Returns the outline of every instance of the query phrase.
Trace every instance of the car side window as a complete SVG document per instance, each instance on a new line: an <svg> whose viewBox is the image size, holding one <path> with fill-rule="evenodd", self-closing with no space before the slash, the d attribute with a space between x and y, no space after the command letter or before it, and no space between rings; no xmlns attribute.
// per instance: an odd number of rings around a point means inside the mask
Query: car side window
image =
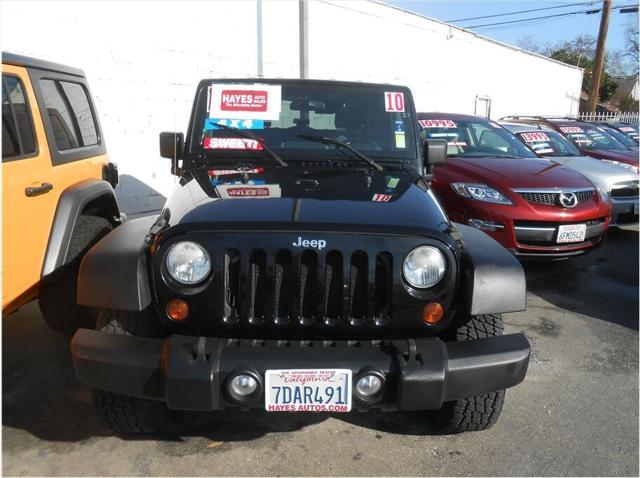
<svg viewBox="0 0 640 478"><path fill-rule="evenodd" d="M40 79L40 87L52 129L56 145L59 151L63 151L98 144L97 129L86 91L81 84L64 81L47 79Z"/></svg>
<svg viewBox="0 0 640 478"><path fill-rule="evenodd" d="M32 119L21 81L16 77L8 75L2 75L2 158L3 162L19 159L33 155L36 150L36 143L35 139Z"/></svg>

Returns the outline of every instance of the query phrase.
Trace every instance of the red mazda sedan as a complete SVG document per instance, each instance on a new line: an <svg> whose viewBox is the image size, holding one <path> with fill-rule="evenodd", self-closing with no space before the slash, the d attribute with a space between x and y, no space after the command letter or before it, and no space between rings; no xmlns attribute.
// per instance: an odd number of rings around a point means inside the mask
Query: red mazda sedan
<svg viewBox="0 0 640 478"><path fill-rule="evenodd" d="M586 178L573 170L536 156L508 131L496 123L481 117L457 114L435 113L420 113L418 117L423 139L445 139L448 145L448 157L446 163L435 168L431 185L452 221L468 224L484 231L518 256L554 259L566 258L586 253L601 243L609 226L611 207L606 192L597 188Z"/></svg>

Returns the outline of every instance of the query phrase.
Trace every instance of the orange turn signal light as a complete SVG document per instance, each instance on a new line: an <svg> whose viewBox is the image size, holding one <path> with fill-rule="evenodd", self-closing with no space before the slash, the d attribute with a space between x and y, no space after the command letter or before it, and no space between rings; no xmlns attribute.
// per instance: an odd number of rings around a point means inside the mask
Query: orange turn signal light
<svg viewBox="0 0 640 478"><path fill-rule="evenodd" d="M166 310L167 315L171 320L176 321L181 321L186 320L188 316L189 310L188 304L183 300L179 299L175 299L167 303Z"/></svg>
<svg viewBox="0 0 640 478"><path fill-rule="evenodd" d="M444 317L444 309L440 303L435 302L433 303L429 303L423 308L422 317L423 322L428 325L434 325L441 321Z"/></svg>

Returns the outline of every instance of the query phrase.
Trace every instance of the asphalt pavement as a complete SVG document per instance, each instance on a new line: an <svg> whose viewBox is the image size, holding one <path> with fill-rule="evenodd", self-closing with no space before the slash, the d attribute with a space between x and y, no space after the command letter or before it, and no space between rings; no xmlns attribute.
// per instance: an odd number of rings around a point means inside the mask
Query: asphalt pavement
<svg viewBox="0 0 640 478"><path fill-rule="evenodd" d="M94 415L90 391L75 380L71 365L68 339L46 328L34 303L3 319L3 390L2 469L4 475L484 475L638 475L638 231L611 230L603 247L589 255L564 262L527 264L528 311L505 315L507 333L524 331L531 343L533 352L526 381L509 391L498 425L488 431L452 436L435 435L421 413L356 413L330 416L311 414L269 414L265 412L182 413L171 427L172 435L164 437L121 438L102 427Z"/></svg>

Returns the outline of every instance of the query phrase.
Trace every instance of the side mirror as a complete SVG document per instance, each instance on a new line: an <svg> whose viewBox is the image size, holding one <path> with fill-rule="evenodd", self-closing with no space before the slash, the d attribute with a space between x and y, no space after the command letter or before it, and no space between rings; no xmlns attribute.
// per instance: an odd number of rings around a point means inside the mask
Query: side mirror
<svg viewBox="0 0 640 478"><path fill-rule="evenodd" d="M423 155L426 175L428 176L432 175L434 167L445 163L447 156L447 140L425 140L423 148Z"/></svg>
<svg viewBox="0 0 640 478"><path fill-rule="evenodd" d="M159 134L160 144L160 156L171 159L171 173L175 175L180 175L180 170L179 161L182 160L184 141L184 137L183 133L171 132L163 132Z"/></svg>

